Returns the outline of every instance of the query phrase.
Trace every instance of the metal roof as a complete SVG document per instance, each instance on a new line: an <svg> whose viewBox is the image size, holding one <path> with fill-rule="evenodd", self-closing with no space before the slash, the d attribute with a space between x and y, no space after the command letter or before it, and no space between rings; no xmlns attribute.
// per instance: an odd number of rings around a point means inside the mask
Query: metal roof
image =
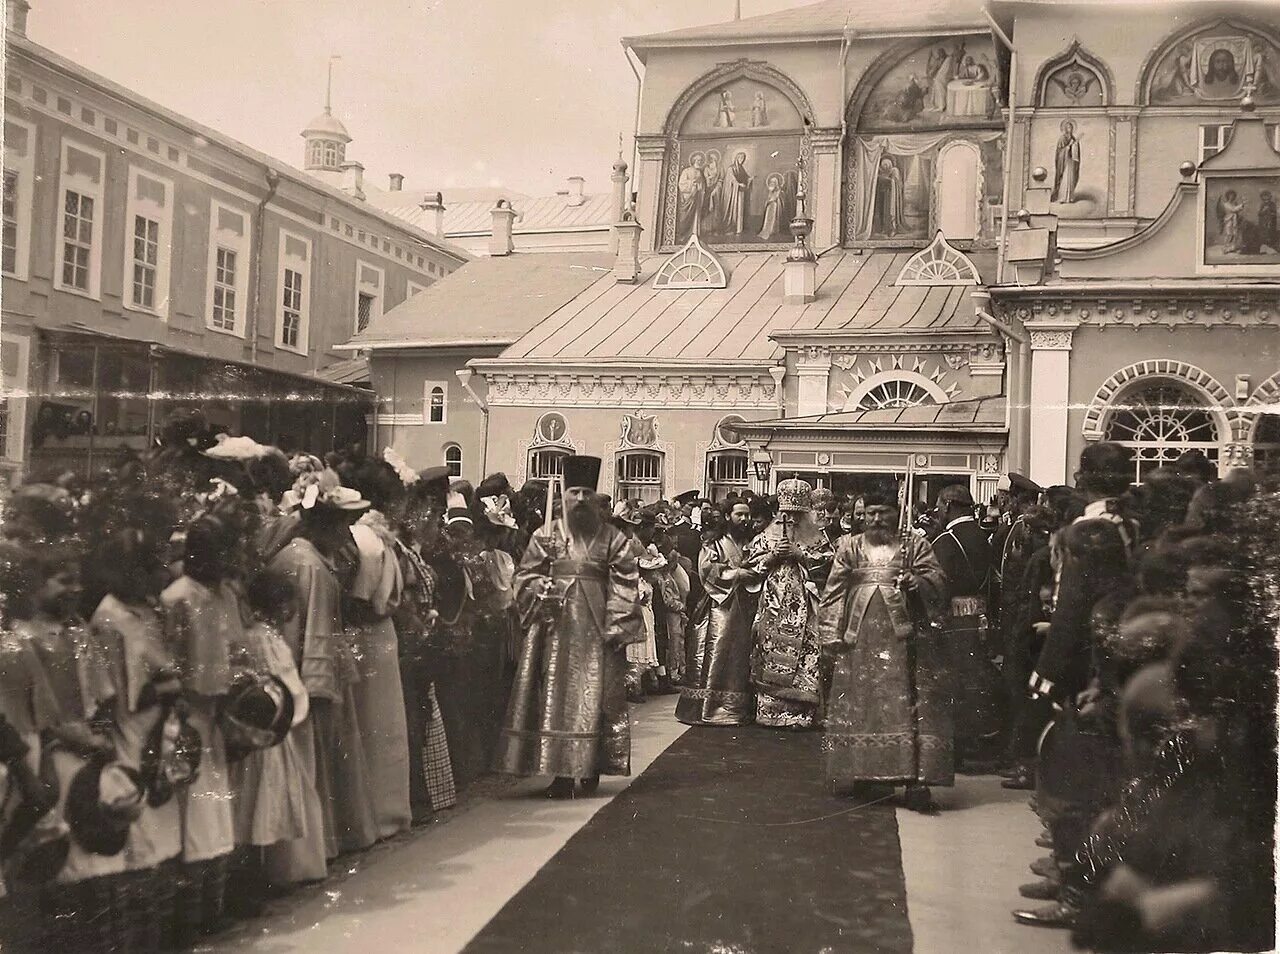
<svg viewBox="0 0 1280 954"><path fill-rule="evenodd" d="M809 304L786 304L783 300L783 252L718 253L730 276L728 287L721 289L654 290L651 280L667 256L648 256L642 263L642 276L637 284L621 284L608 271L547 313L500 356L501 362L562 362L614 360L758 362L779 358L783 352L772 336L805 332L859 332L884 335L900 332L968 332L986 329L972 308L969 286L901 287L892 284L913 251L877 250L866 254L837 248L819 257L816 300ZM454 274L461 274L475 267L473 262Z"/></svg>
<svg viewBox="0 0 1280 954"><path fill-rule="evenodd" d="M843 411L811 416L782 418L746 422L734 426L741 431L766 431L858 430L862 429L893 430L939 429L992 432L1007 430L1006 397L998 396L935 404L926 404L903 408Z"/></svg>
<svg viewBox="0 0 1280 954"><path fill-rule="evenodd" d="M557 195L509 200L518 215L513 224L513 235L570 230L607 230L617 217L612 207L612 196L608 194L586 195L581 205L570 205L567 195ZM451 202L445 201L444 232L447 237L491 234L493 201ZM378 201L383 210L425 230L434 229L434 211L424 210L419 202L410 200L401 204L392 204L384 197Z"/></svg>
<svg viewBox="0 0 1280 954"><path fill-rule="evenodd" d="M882 0L822 0L816 3L742 19L640 36L623 38L623 44L637 50L675 46L729 44L748 42L783 42L813 40L840 40L845 34L870 33L899 34L925 30L942 33L950 29L989 29L989 24L983 13L984 0L913 0L909 3L887 3Z"/></svg>
<svg viewBox="0 0 1280 954"><path fill-rule="evenodd" d="M518 253L474 259L372 321L369 327L336 350L343 350L508 345L604 276L609 276L613 261L610 256L590 253Z"/></svg>

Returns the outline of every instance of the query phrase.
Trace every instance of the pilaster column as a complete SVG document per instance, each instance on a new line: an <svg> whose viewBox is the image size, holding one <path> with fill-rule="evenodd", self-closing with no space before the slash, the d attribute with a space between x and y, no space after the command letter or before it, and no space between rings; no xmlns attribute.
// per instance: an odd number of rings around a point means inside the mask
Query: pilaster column
<svg viewBox="0 0 1280 954"><path fill-rule="evenodd" d="M1044 320L1024 322L1030 337L1031 357L1031 377L1029 399L1030 478L1043 486L1065 483L1068 475L1067 457L1069 394L1069 364L1073 335L1080 322L1069 320Z"/></svg>
<svg viewBox="0 0 1280 954"><path fill-rule="evenodd" d="M667 139L660 135L641 135L636 137L636 143L638 160L635 172L634 187L638 194L636 218L644 228L641 238L640 251L651 251L661 245L661 224L658 219L662 195L665 185L663 178L663 169L667 148Z"/></svg>
<svg viewBox="0 0 1280 954"><path fill-rule="evenodd" d="M804 416L824 414L828 411L828 386L830 370L832 365L830 352L823 349L808 348L797 355L796 370L798 391L797 416Z"/></svg>
<svg viewBox="0 0 1280 954"><path fill-rule="evenodd" d="M810 181L805 185L810 201L810 210L814 223L811 242L816 251L824 250L839 241L840 154L841 132L840 127L819 127L811 130L810 137L811 154Z"/></svg>

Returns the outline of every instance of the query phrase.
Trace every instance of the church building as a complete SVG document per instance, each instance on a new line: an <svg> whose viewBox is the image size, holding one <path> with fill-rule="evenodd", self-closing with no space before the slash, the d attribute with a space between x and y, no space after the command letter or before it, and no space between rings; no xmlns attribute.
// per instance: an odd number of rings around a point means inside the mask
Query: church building
<svg viewBox="0 0 1280 954"><path fill-rule="evenodd" d="M1274 203L1280 189L1280 19L1268 3L1169 0L1150 18L1085 2L943 0L896 6L865 0L828 0L776 13L623 41L645 68L633 171L634 203L619 201L611 254L532 255L514 246L463 267L347 344L369 352L375 387L398 425L378 435L418 467L444 460L469 479L503 469L514 483L554 473L572 451L605 458L604 492L645 501L695 488L715 498L748 487L763 492L793 474L843 493L913 466L923 498L958 480L986 500L1003 472L1019 470L1045 485L1067 481L1084 442L1106 438L1135 446L1141 471L1198 446L1222 467L1275 460L1280 312L1280 244Z"/></svg>

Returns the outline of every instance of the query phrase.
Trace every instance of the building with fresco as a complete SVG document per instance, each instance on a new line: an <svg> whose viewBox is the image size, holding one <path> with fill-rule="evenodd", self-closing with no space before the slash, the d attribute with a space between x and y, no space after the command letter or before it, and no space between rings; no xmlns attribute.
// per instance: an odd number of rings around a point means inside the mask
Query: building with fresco
<svg viewBox="0 0 1280 954"><path fill-rule="evenodd" d="M302 169L293 168L165 108L25 38L25 0L7 2L3 207L3 399L0 411L0 469L10 472L98 468L151 444L169 407L196 402L217 427L291 447L321 448L365 438L374 396L328 373L348 356L333 349L369 322L469 259L464 251L362 201L359 164L345 157L346 130L327 109L305 127Z"/></svg>
<svg viewBox="0 0 1280 954"><path fill-rule="evenodd" d="M648 499L697 488L715 496L796 474L843 492L913 464L923 497L958 479L986 499L1002 473L1017 469L1046 484L1065 480L1084 442L1108 437L1134 444L1144 467L1199 446L1223 466L1273 459L1280 317L1280 249L1275 210L1280 112L1280 16L1270 3L1168 0L1155 17L1097 4L945 0L895 7L866 0L828 0L777 13L623 41L645 69L633 170L634 205L619 209L615 254L532 256L507 239L488 260L469 264L347 344L370 354L374 385L397 424L377 436L419 466L445 460L470 479L501 468L515 481L552 473L572 450L604 456L606 493ZM425 315L449 334L423 333ZM505 209L493 210L498 237Z"/></svg>

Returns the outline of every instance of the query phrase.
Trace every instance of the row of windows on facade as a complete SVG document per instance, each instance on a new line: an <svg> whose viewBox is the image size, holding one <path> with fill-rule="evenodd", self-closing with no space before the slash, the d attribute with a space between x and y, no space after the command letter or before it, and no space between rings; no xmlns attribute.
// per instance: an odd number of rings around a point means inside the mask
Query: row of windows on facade
<svg viewBox="0 0 1280 954"><path fill-rule="evenodd" d="M61 289L98 298L103 235L103 155L64 142L62 153L62 185L55 285ZM168 307L172 232L172 183L133 168L129 174L126 219L125 301L128 306L164 317ZM248 215L214 201L211 206L210 274L212 278L207 299L207 324L217 331L243 335L247 301L245 261L250 245ZM26 280L34 180L33 128L5 121L5 168L3 178L0 267L6 275ZM305 352L308 336L311 240L281 229L277 345ZM363 331L383 310L385 269L362 262L357 264L353 332ZM407 283L408 297L425 289L434 279Z"/></svg>

